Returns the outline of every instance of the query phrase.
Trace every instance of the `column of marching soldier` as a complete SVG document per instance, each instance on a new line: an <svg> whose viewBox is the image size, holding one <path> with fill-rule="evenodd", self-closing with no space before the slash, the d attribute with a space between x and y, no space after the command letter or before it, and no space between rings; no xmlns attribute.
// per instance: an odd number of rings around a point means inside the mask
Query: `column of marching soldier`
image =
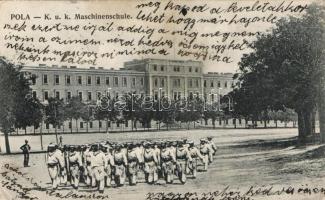
<svg viewBox="0 0 325 200"><path fill-rule="evenodd" d="M203 171L207 171L208 166L213 160L213 155L216 153L217 149L211 137L200 139L200 144L197 148L193 142L186 139L175 141L160 141L155 142L145 141L136 143L132 142L121 144L110 142L108 141L94 144L76 145L65 145L60 147L54 144L48 145L47 163L49 174L52 181L52 186L55 190L60 184L67 185L68 180L74 189L78 189L79 182L84 182L87 186L97 188L99 192L103 192L105 187L111 187L113 182L116 187L123 186L127 178L129 185L137 185L138 172L143 171L147 183L151 184L155 184L159 178L163 178L167 184L173 183L175 175L183 185L186 181L186 175L192 175L195 179L197 172L198 160L201 160L203 167Z"/></svg>

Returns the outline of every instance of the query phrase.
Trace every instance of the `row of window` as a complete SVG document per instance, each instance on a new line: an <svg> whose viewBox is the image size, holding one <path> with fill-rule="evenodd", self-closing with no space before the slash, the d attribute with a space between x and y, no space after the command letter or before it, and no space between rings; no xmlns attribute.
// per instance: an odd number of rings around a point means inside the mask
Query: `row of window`
<svg viewBox="0 0 325 200"><path fill-rule="evenodd" d="M83 129L88 125L84 125L87 124L87 122L81 122L83 121L79 122L79 127L77 128ZM124 124L125 127L128 127L128 121L123 122L125 123L116 122L116 127L120 127L121 124ZM98 128L102 128L103 126L102 121L98 121ZM88 123L89 124L88 128L93 128L93 122L91 121L89 122ZM71 129L72 129L72 124L70 121L68 124L68 128ZM109 120L107 123L107 127L109 128L111 127L111 123ZM46 129L49 129L50 128L49 123L46 123L45 126ZM59 129L61 129L61 126L56 127Z"/></svg>
<svg viewBox="0 0 325 200"><path fill-rule="evenodd" d="M126 87L128 85L128 81L127 77L117 77L113 77L113 85L115 86L119 86L120 78L121 78L122 82L122 86ZM105 77L104 81L102 78L103 77L98 76L96 77L95 78L95 84L98 85L105 84L109 86L111 84L110 81L110 77ZM60 85L61 83L60 76L58 75L54 75L54 84L56 85ZM70 75L66 75L65 78L65 84L67 85L71 85L72 81L72 79ZM83 83L83 77L81 76L77 76L76 78L76 82L78 85L82 85ZM93 78L92 76L88 76L86 77L87 81L86 80L87 85L92 85L93 83ZM42 83L46 85L49 83L47 74L44 74L43 76ZM131 85L134 86L136 86L136 77L132 77L131 81ZM144 84L144 78L142 77L140 77L140 85L143 86ZM35 85L36 84L36 80L33 80L33 84Z"/></svg>
<svg viewBox="0 0 325 200"><path fill-rule="evenodd" d="M103 96L101 95L105 95L105 92L93 92L89 91L83 92L84 91L79 91L78 90L77 95L80 99L81 100L88 100L86 101L98 100ZM64 98L62 96L62 92L58 91L55 91L54 93L54 97L58 99ZM49 98L49 91L43 91L43 100L48 100ZM72 92L68 91L67 93L66 91L66 100L67 100L71 99L73 95ZM33 91L32 94L33 98L38 98L37 95L36 91ZM119 93L115 91L113 96L118 97L119 95ZM96 95L96 96L93 95L97 94ZM87 96L84 96L85 95Z"/></svg>
<svg viewBox="0 0 325 200"><path fill-rule="evenodd" d="M157 87L158 87L158 85L161 87L165 87L165 79L163 78L155 78L154 81L154 86ZM193 87L199 87L200 83L199 85L199 79L189 79L188 82L188 87L192 88ZM181 84L181 80L179 79L174 79L173 84L174 87L180 87ZM159 82L160 84L157 83Z"/></svg>
<svg viewBox="0 0 325 200"><path fill-rule="evenodd" d="M212 79L210 82L210 87L214 87L214 82ZM228 83L226 80L224 83L224 88L228 88ZM221 87L221 83L219 80L217 83L217 87L220 88ZM207 80L204 80L204 87L207 87ZM232 83L232 87L234 85L233 81Z"/></svg>
<svg viewBox="0 0 325 200"><path fill-rule="evenodd" d="M191 66L190 68L189 66L188 71L188 72L192 73L190 72L195 71L195 73L198 73L199 72L199 68L197 66L193 71ZM174 66L173 71L176 72L180 72L180 66ZM158 67L159 69L158 65L153 65L153 71L158 71ZM162 71L162 72L166 70L164 69L166 69L164 65L161 65L160 67L160 71Z"/></svg>

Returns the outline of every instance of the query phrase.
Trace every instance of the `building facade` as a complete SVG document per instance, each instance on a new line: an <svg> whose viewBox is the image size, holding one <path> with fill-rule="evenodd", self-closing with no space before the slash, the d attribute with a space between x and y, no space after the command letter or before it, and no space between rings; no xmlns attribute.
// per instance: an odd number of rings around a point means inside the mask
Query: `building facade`
<svg viewBox="0 0 325 200"><path fill-rule="evenodd" d="M35 75L37 79L31 84L32 91L32 95L44 102L51 97L55 97L67 101L74 96L78 96L82 101L87 102L99 100L102 95L108 95L118 96L130 92L143 95L151 95L155 98L162 96L167 96L174 99L197 95L206 96L212 93L216 94L225 95L231 91L234 83L232 78L234 74L228 73L203 73L203 63L198 61L191 61L155 59L142 59L125 62L123 67L118 70L112 68L110 69L99 67L79 68L75 66L60 66L55 65L51 66L42 65L36 66L25 66L22 70ZM106 128L115 129L121 128L119 124L104 124L101 122L92 122L86 126L81 120L78 124L72 124L68 122L61 128L77 129L81 131L84 129L96 131L105 130ZM43 127L51 133L54 129L47 124ZM129 128L128 124L123 124L124 128ZM209 96L213 98L214 94ZM30 130L27 132L35 132Z"/></svg>

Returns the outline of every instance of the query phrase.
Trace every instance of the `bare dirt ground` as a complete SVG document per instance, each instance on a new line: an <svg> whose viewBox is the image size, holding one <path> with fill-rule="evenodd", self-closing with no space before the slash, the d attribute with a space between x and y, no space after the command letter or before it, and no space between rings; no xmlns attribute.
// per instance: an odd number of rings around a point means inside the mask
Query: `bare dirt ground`
<svg viewBox="0 0 325 200"><path fill-rule="evenodd" d="M306 147L296 147L295 142L297 133L297 129L270 129L242 130L205 130L132 133L112 134L108 137L114 141L127 141L148 139L189 138L197 143L201 137L212 136L219 149L213 163L209 167L208 172L199 172L195 180L189 175L186 184L182 185L176 179L172 185L166 185L162 179L155 185L149 185L144 182L142 173L140 176L140 183L135 186L126 185L119 188L106 188L104 194L98 193L82 184L78 191L74 190L69 186L63 186L55 192L50 192L50 181L45 162L45 154L30 154L30 167L22 168L23 155L0 155L1 177L0 199L21 199L27 196L31 199L38 197L38 199L92 199L193 199L319 199L325 199L325 171L324 146L316 145L310 145ZM90 134L88 135L65 135L64 142L78 144L106 139L106 134ZM54 139L54 136L47 136L47 142Z"/></svg>

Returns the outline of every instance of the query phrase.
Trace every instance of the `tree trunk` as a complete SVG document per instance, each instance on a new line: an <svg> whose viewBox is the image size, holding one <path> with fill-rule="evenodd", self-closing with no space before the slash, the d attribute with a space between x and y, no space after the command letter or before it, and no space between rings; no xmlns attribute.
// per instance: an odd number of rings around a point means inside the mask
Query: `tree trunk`
<svg viewBox="0 0 325 200"><path fill-rule="evenodd" d="M26 126L25 128L24 126L24 130L25 136L27 133Z"/></svg>
<svg viewBox="0 0 325 200"><path fill-rule="evenodd" d="M267 120L264 120L264 128L267 128Z"/></svg>
<svg viewBox="0 0 325 200"><path fill-rule="evenodd" d="M71 126L70 131L72 135L72 117L70 120Z"/></svg>
<svg viewBox="0 0 325 200"><path fill-rule="evenodd" d="M33 127L33 131L34 135L36 134L35 125L34 123Z"/></svg>
<svg viewBox="0 0 325 200"><path fill-rule="evenodd" d="M236 129L237 128L236 119L235 117L233 120L234 128Z"/></svg>
<svg viewBox="0 0 325 200"><path fill-rule="evenodd" d="M274 120L276 127L277 129L278 127L278 121L276 120Z"/></svg>
<svg viewBox="0 0 325 200"><path fill-rule="evenodd" d="M132 133L134 130L134 121L135 120L131 119L131 127Z"/></svg>
<svg viewBox="0 0 325 200"><path fill-rule="evenodd" d="M312 135L312 111L305 109L307 110L299 111L298 114L298 129L299 135L298 133L299 141L303 144L307 142L306 140L308 136Z"/></svg>
<svg viewBox="0 0 325 200"><path fill-rule="evenodd" d="M323 87L320 91L319 98L318 107L319 121L320 135L321 139L321 143L325 143L325 90Z"/></svg>
<svg viewBox="0 0 325 200"><path fill-rule="evenodd" d="M86 125L86 131L88 134L88 124L89 122L87 120Z"/></svg>
<svg viewBox="0 0 325 200"><path fill-rule="evenodd" d="M78 134L78 120L76 118L76 131Z"/></svg>
<svg viewBox="0 0 325 200"><path fill-rule="evenodd" d="M213 130L214 128L215 130L215 119L212 119Z"/></svg>
<svg viewBox="0 0 325 200"><path fill-rule="evenodd" d="M5 140L6 153L9 154L11 153L9 141L9 132L6 131L4 132Z"/></svg>

